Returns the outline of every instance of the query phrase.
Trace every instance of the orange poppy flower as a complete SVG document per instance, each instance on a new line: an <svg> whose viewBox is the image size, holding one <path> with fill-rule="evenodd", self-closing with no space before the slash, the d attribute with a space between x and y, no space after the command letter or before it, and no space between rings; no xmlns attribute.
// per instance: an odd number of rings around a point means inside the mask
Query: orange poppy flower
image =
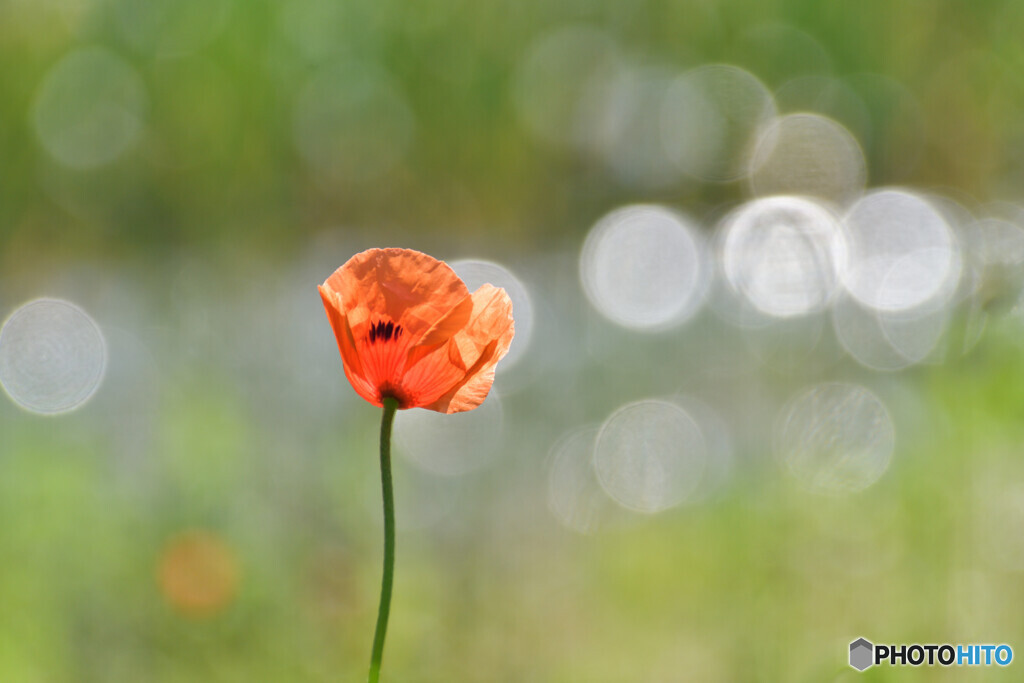
<svg viewBox="0 0 1024 683"><path fill-rule="evenodd" d="M467 411L479 406L490 391L497 362L507 353L514 333L511 301L504 290L485 283L473 294L447 264L415 250L394 249L371 249L353 256L319 287L326 311L337 340L347 378L360 396L380 408L385 397L395 397L401 409L420 407L444 413Z"/></svg>

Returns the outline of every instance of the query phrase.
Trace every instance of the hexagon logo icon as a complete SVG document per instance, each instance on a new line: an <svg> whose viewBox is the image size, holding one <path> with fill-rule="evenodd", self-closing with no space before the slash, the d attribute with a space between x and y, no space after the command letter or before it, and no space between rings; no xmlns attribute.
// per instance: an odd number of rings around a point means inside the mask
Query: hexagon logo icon
<svg viewBox="0 0 1024 683"><path fill-rule="evenodd" d="M873 665L873 644L862 637L858 639L850 643L849 650L849 665L859 671L863 671Z"/></svg>

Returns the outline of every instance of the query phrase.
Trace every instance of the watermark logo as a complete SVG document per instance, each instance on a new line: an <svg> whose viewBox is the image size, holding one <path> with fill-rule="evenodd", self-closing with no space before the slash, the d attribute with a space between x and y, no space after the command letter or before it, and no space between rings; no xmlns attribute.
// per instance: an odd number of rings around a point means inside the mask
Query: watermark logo
<svg viewBox="0 0 1024 683"><path fill-rule="evenodd" d="M851 666L859 671L863 671L873 665L873 644L863 638L859 638L850 644L849 662Z"/></svg>
<svg viewBox="0 0 1024 683"><path fill-rule="evenodd" d="M861 672L874 665L907 666L1007 666L1013 661L1013 648L1006 644L902 644L876 645L862 637L849 644L849 665Z"/></svg>

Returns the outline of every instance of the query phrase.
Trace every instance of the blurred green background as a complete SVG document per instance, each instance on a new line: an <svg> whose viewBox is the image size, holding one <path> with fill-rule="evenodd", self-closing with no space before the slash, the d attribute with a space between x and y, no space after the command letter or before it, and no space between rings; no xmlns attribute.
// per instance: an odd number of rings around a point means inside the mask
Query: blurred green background
<svg viewBox="0 0 1024 683"><path fill-rule="evenodd" d="M0 681L362 681L372 640L382 551L375 436L380 415L349 389L315 286L356 252L375 246L414 247L455 264L467 280L492 276L518 284L516 359L500 369L492 398L477 412L443 419L410 412L397 416L398 555L385 681L762 681L1015 680L1015 669L850 669L846 647L860 635L878 643L1008 643L1024 655L1024 461L1024 315L1019 304L1024 256L1024 2L1005 1L540 2L253 0L0 0L0 304L5 318L41 296L71 302L0 336L0 379L15 399L0 406ZM728 256L714 236L729 227L725 217L762 194L811 195L830 213L846 217L868 188L899 186L948 238L938 304L922 313L870 309L865 323L842 317L839 292L795 315L754 314L729 302ZM686 317L635 320L600 297L645 270L644 259L588 288L585 238L608 211L645 202L681 210L707 280ZM665 426L648 416L621 432L610 420L624 406L652 399L677 407ZM825 134L765 137L773 122L792 112L818 112ZM88 389L58 406L36 390L52 369ZM903 333L937 311L942 319L922 338ZM836 381L854 393L831 400L821 387ZM705 99L672 100L689 93L699 72Z"/></svg>

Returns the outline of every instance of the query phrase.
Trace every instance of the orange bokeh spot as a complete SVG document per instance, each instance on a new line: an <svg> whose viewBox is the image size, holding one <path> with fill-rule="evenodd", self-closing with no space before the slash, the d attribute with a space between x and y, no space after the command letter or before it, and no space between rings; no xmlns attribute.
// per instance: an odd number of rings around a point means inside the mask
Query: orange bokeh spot
<svg viewBox="0 0 1024 683"><path fill-rule="evenodd" d="M170 606L185 616L200 618L213 616L224 610L233 600L237 592L239 572L235 556L227 545L215 534L201 530L190 530L177 534L168 540L158 561L157 579L161 592Z"/></svg>

